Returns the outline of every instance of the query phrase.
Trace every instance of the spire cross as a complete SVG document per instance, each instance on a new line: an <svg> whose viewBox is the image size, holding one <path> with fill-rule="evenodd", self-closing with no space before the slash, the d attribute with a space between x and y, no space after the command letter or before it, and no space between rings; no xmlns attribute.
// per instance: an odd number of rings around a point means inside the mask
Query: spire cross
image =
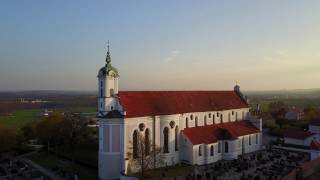
<svg viewBox="0 0 320 180"><path fill-rule="evenodd" d="M108 39L107 46L108 51L109 53L109 48L110 46L109 41Z"/></svg>

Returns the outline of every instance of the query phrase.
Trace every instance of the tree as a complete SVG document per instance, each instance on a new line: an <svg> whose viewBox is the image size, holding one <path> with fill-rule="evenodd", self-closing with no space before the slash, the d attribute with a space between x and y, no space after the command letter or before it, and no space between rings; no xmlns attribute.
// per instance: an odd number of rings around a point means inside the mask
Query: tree
<svg viewBox="0 0 320 180"><path fill-rule="evenodd" d="M2 152L8 151L15 147L17 145L16 140L16 131L13 129L8 128L0 124L0 156Z"/></svg>
<svg viewBox="0 0 320 180"><path fill-rule="evenodd" d="M274 101L276 102L271 102L268 107L269 107L269 111L274 118L283 118L288 109L288 107L284 102L280 101Z"/></svg>
<svg viewBox="0 0 320 180"><path fill-rule="evenodd" d="M148 170L154 169L162 166L163 164L163 160L161 156L161 149L154 144L152 142L150 139L150 135L149 138L146 132L145 135L144 135L136 130L134 133L133 137L133 141L129 141L131 142L129 143L133 145L129 148L129 152L127 153L127 157L129 161L128 169L127 170L128 174L132 174L138 170L139 174L139 179L144 179L147 175Z"/></svg>
<svg viewBox="0 0 320 180"><path fill-rule="evenodd" d="M54 145L55 150L59 143L58 141L60 134L61 136L61 129L63 122L63 115L60 113L53 113L44 119L38 122L35 126L35 135L38 137L39 141L45 144L47 144L48 151L50 151L51 146Z"/></svg>

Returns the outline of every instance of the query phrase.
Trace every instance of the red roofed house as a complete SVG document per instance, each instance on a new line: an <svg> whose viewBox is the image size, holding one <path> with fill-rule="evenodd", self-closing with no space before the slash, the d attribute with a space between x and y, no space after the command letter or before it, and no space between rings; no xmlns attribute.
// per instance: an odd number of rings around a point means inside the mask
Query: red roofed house
<svg viewBox="0 0 320 180"><path fill-rule="evenodd" d="M290 128L292 129L287 129L284 133L284 140L286 144L291 144L303 146L310 146L311 141L315 139L316 139L316 135L313 133L308 131L304 131L296 128Z"/></svg>
<svg viewBox="0 0 320 180"><path fill-rule="evenodd" d="M99 90L98 103L99 135L99 179L119 179L120 173L129 171L134 172L140 170L137 165L138 155L138 138L143 136L146 142L151 142L146 145L146 153L155 146L161 148L161 156L164 161L163 166L170 166L181 162L185 162L196 165L200 165L210 163L223 159L227 160L236 159L239 155L259 150L261 145L261 120L253 118L249 114L249 108L246 97L240 91L240 87L236 85L233 91L119 91L118 86L119 75L117 69L111 66L111 57L108 49L106 61L106 65L99 70L98 78Z"/></svg>

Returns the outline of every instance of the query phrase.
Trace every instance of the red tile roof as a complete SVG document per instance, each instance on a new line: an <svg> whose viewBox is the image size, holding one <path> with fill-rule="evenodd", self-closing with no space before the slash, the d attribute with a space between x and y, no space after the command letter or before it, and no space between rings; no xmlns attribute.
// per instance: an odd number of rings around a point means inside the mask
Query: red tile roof
<svg viewBox="0 0 320 180"><path fill-rule="evenodd" d="M119 92L120 102L124 108L126 113L126 118L135 117L149 116L160 115L167 115L184 113L193 112L199 112L214 111L244 108L248 108L248 104L234 91L123 91Z"/></svg>
<svg viewBox="0 0 320 180"><path fill-rule="evenodd" d="M296 128L291 128L293 129L287 129L284 133L284 137L287 138L298 139L303 140L313 135L314 134L308 131L304 131Z"/></svg>
<svg viewBox="0 0 320 180"><path fill-rule="evenodd" d="M241 121L233 122L203 126L194 127L190 128L185 128L182 132L191 142L193 145L200 144L208 144L217 142L218 140L229 139L229 140L236 139L237 137L251 134L260 132L259 130L248 121L244 120Z"/></svg>

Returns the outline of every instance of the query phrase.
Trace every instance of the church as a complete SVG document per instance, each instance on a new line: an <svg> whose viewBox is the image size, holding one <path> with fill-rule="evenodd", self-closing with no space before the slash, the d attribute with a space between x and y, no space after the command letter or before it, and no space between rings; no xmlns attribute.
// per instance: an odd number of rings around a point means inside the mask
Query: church
<svg viewBox="0 0 320 180"><path fill-rule="evenodd" d="M139 171L139 167L136 162L138 157L138 137L143 137L145 141L145 156L152 156L147 152L154 148L158 147L160 151L156 156L160 156L163 161L162 166L172 166L182 162L194 165L202 165L212 163L221 160L230 160L238 158L239 155L259 150L261 148L262 134L262 127L261 120L250 115L249 110L248 99L240 92L240 86L236 85L232 90L226 91L123 91L119 90L119 71L111 65L111 59L110 52L108 47L105 66L100 69L98 73L98 112L97 116L99 123L99 162L98 166L100 179L119 179L121 174L125 174L129 171L132 172Z"/></svg>

